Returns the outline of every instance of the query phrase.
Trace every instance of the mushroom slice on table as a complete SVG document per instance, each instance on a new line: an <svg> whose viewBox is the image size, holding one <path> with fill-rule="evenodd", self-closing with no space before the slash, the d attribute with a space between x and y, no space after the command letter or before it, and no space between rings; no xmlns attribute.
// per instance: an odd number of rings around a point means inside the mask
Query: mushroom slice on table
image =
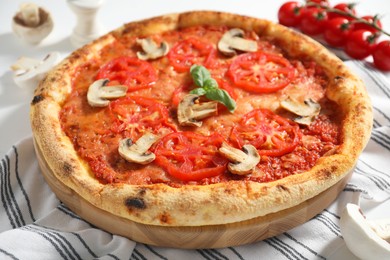
<svg viewBox="0 0 390 260"><path fill-rule="evenodd" d="M105 86L109 83L109 79L101 79L96 81L90 85L88 90L87 97L88 103L93 107L104 107L108 105L110 101L109 99L113 99L125 96L128 88L129 87L121 85L115 86Z"/></svg>
<svg viewBox="0 0 390 260"><path fill-rule="evenodd" d="M217 101L203 102L199 103L199 95L193 94L188 94L181 100L178 106L178 110L177 112L179 124L182 126L195 126L199 127L203 124L201 121L197 121L213 115L217 115Z"/></svg>
<svg viewBox="0 0 390 260"><path fill-rule="evenodd" d="M13 78L15 83L22 88L28 88L30 87L34 89L47 73L50 70L56 65L57 65L60 60L61 56L58 52L52 52L47 54L45 58L41 60L31 58L22 56L10 67L14 72Z"/></svg>
<svg viewBox="0 0 390 260"><path fill-rule="evenodd" d="M239 175L244 175L252 173L256 166L260 161L260 156L258 153L256 148L252 145L247 144L243 146L242 150L237 149L225 143L224 142L220 148L219 147L219 152L231 161L228 165L228 169L231 173Z"/></svg>
<svg viewBox="0 0 390 260"><path fill-rule="evenodd" d="M236 55L236 50L247 52L254 52L258 50L257 42L252 40L244 39L244 31L240 29L236 28L233 28L226 32L222 37L218 43L218 47L219 51L220 51L227 56L232 56Z"/></svg>
<svg viewBox="0 0 390 260"><path fill-rule="evenodd" d="M155 154L148 151L151 146L158 140L157 136L151 133L146 133L141 137L134 143L130 138L122 139L119 144L118 152L127 161L136 163L144 165L152 162L155 158Z"/></svg>
<svg viewBox="0 0 390 260"><path fill-rule="evenodd" d="M314 101L310 98L306 99L302 102L300 102L289 97L288 98L284 100L280 103L283 108L292 113L298 116L299 117L294 118L294 121L299 124L308 125L310 125L314 120L316 116L320 113L321 107L318 103Z"/></svg>
<svg viewBox="0 0 390 260"><path fill-rule="evenodd" d="M353 254L362 259L390 259L390 218L373 221L374 220L368 221L363 214L359 206L355 204L349 203L344 210L340 219L340 228L347 246Z"/></svg>
<svg viewBox="0 0 390 260"><path fill-rule="evenodd" d="M159 45L157 45L155 41L154 41L150 38L145 38L143 39L138 39L136 40L138 44L140 44L143 50L144 51L141 51L137 52L137 57L142 60L146 60L155 59L165 56L169 51L169 47L167 43L164 41Z"/></svg>

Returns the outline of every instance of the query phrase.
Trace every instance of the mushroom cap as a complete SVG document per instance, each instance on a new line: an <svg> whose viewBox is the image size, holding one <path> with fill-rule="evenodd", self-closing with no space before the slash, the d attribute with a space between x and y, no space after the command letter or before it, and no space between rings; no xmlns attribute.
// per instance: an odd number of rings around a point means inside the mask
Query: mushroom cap
<svg viewBox="0 0 390 260"><path fill-rule="evenodd" d="M362 259L390 259L390 244L379 236L370 226L368 222L362 214L358 205L348 203L341 216L340 221L340 228L343 235L345 241L348 247L353 254Z"/></svg>
<svg viewBox="0 0 390 260"><path fill-rule="evenodd" d="M179 102L177 113L179 124L183 126L195 126L200 127L202 124L202 122L196 120L200 120L212 115L216 115L218 107L216 101L204 102L198 104L196 103L199 99L199 95L193 94L188 94Z"/></svg>
<svg viewBox="0 0 390 260"><path fill-rule="evenodd" d="M118 149L119 154L127 161L136 163L144 165L152 162L155 158L155 154L148 151L149 149L158 138L157 136L151 133L147 133L140 137L134 144L130 138L126 138L121 140L120 141Z"/></svg>
<svg viewBox="0 0 390 260"><path fill-rule="evenodd" d="M127 90L127 86L117 85L119 86L106 86L110 80L106 79L99 79L90 85L88 91L87 96L88 104L94 107L104 107L108 105L110 101L108 100L111 99L118 98L126 95Z"/></svg>
<svg viewBox="0 0 390 260"><path fill-rule="evenodd" d="M242 151L231 146L225 143L223 143L219 151L227 158L232 162L228 164L228 168L231 173L239 175L244 175L252 173L257 164L260 162L260 156L257 150L253 145L247 144L243 146Z"/></svg>
<svg viewBox="0 0 390 260"><path fill-rule="evenodd" d="M30 44L35 45L40 42L49 35L52 30L54 25L52 18L49 12L44 9L33 4L21 5L19 13L18 11L13 18L12 25L13 32L21 39ZM24 12L31 13L32 5L36 8L38 15L39 21L37 23L31 19L31 15L27 14L24 15ZM27 21L24 19L29 19Z"/></svg>
<svg viewBox="0 0 390 260"><path fill-rule="evenodd" d="M169 51L169 46L165 41L161 42L160 46L159 46L150 38L146 38L144 39L137 39L137 43L141 45L143 52L137 52L137 57L142 60L156 59L166 55Z"/></svg>
<svg viewBox="0 0 390 260"><path fill-rule="evenodd" d="M304 125L309 125L313 122L315 118L320 112L321 108L320 104L314 101L310 98L306 99L302 102L300 102L289 97L288 98L280 102L281 107L282 107L288 111L298 116L298 117L294 118L294 121L299 124Z"/></svg>
<svg viewBox="0 0 390 260"><path fill-rule="evenodd" d="M251 52L253 52L257 51L258 47L256 41L246 39L242 38L244 37L244 31L238 28L233 28L226 32L222 37L218 43L218 50L227 56L234 56L236 53L235 49L236 50Z"/></svg>
<svg viewBox="0 0 390 260"><path fill-rule="evenodd" d="M56 65L57 65L60 60L61 56L58 52L50 52L42 61L25 57L20 57L11 67L15 72L13 77L15 82L19 87L24 88L32 87L35 88L38 84L41 79L45 76L48 71L52 69Z"/></svg>

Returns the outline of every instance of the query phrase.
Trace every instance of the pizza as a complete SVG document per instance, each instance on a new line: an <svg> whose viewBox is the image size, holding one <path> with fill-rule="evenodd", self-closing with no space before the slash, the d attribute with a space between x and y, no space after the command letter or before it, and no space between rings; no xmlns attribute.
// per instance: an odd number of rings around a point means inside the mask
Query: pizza
<svg viewBox="0 0 390 260"><path fill-rule="evenodd" d="M227 13L203 11L166 15L129 23L78 49L48 73L36 89L31 105L30 117L35 144L50 168L54 177L92 205L109 213L137 223L159 226L204 226L240 222L293 207L314 197L336 184L352 170L369 138L372 124L372 113L370 101L363 84L340 60L315 41L297 32L266 20Z"/></svg>

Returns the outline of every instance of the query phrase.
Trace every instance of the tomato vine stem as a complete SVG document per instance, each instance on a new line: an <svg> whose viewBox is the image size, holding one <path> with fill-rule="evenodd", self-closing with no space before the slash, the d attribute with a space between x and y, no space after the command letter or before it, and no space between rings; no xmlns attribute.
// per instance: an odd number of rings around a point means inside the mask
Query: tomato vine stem
<svg viewBox="0 0 390 260"><path fill-rule="evenodd" d="M386 35L390 37L390 33L387 32L383 29L376 25L376 21L375 18L373 23L372 23L361 18L353 14L346 12L342 11L338 9L323 5L316 3L309 2L305 4L307 5L305 6L309 6L321 8L325 10L327 12L331 12L342 15L350 17L354 19L354 23L362 23L374 28L375 29Z"/></svg>

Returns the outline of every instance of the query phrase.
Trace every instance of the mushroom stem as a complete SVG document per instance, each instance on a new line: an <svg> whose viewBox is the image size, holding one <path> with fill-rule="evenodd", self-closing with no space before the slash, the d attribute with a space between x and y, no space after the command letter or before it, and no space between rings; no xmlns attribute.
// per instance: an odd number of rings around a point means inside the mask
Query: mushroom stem
<svg viewBox="0 0 390 260"><path fill-rule="evenodd" d="M369 219L368 223L373 230L383 239L390 243L390 218L384 218L386 219L370 220Z"/></svg>
<svg viewBox="0 0 390 260"><path fill-rule="evenodd" d="M39 23L40 21L39 8L36 4L32 3L23 3L22 5L21 3L20 11L21 17L24 22L26 26L31 27L36 27Z"/></svg>

